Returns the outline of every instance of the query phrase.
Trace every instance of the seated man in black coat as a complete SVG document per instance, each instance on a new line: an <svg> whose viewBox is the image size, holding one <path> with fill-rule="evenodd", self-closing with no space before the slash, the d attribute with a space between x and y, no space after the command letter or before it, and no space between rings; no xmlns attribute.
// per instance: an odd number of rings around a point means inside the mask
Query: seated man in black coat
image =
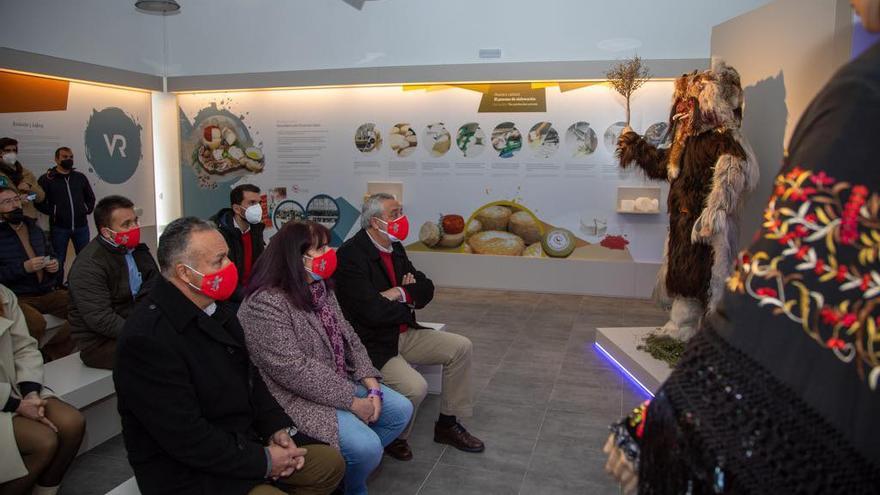
<svg viewBox="0 0 880 495"><path fill-rule="evenodd" d="M338 268L334 277L337 284L337 296L344 313L366 348L374 366L382 372L385 384L410 399L414 406L413 420L403 434L385 449L386 454L400 460L412 460L412 453L407 441L417 409L427 392L427 382L410 364L443 364L443 386L439 419L435 425L434 440L468 452L483 452L484 443L472 435L458 422L457 417L472 415L473 395L471 380L472 342L465 337L449 332L442 332L418 326L413 309L421 309L431 301L434 291L433 283L421 272L415 269L408 258L401 242L407 235L408 227L399 202L389 194L379 193L369 197L363 207L361 217L362 229L338 250Z"/></svg>
<svg viewBox="0 0 880 495"><path fill-rule="evenodd" d="M237 287L237 270L227 257L228 248L219 232L207 222L191 217L176 220L167 226L159 241L158 259L162 274L148 298L129 316L118 344L114 376L126 450L142 494L279 494L294 491L298 494L329 494L337 487L345 470L341 455L330 446L322 445L300 433L270 393L249 358L240 323L225 302Z"/></svg>

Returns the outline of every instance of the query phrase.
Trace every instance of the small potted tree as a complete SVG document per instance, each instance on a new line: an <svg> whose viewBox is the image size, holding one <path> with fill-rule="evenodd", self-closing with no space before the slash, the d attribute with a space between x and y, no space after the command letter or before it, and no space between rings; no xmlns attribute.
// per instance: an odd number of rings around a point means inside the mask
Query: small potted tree
<svg viewBox="0 0 880 495"><path fill-rule="evenodd" d="M626 106L626 126L629 127L631 118L631 98L634 92L650 79L651 75L647 66L643 64L641 57L635 55L633 58L621 61L613 66L606 74L608 81L615 90L625 98Z"/></svg>

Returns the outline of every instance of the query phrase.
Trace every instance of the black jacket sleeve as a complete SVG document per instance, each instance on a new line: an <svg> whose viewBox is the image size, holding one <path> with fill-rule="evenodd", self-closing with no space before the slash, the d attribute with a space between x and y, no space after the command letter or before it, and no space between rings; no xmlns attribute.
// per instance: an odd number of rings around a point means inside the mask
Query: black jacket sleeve
<svg viewBox="0 0 880 495"><path fill-rule="evenodd" d="M367 326L376 327L400 324L414 325L416 323L412 312L406 304L386 299L372 283L369 277L368 259L352 250L340 249L338 258L339 262L335 277L337 284L336 290L339 299L346 310L349 317ZM418 294L414 293L410 295L415 299Z"/></svg>
<svg viewBox="0 0 880 495"><path fill-rule="evenodd" d="M416 281L415 283L402 286L412 300L413 306L417 309L423 308L433 299L434 291L434 286L431 280L422 272L415 269L411 262L404 252L402 256L405 268L403 274L410 273L415 277Z"/></svg>
<svg viewBox="0 0 880 495"><path fill-rule="evenodd" d="M94 193L90 184L87 177L84 175L82 176L83 182L83 195L84 203L86 210L86 214L91 214L94 210L96 199Z"/></svg>
<svg viewBox="0 0 880 495"><path fill-rule="evenodd" d="M70 299L79 311L86 325L90 330L108 338L117 339L121 333L126 320L114 311L109 303L112 299L106 272L99 263L90 263L85 260L77 260L74 265L68 278Z"/></svg>
<svg viewBox="0 0 880 495"><path fill-rule="evenodd" d="M130 335L120 342L117 352L117 364L114 377L121 404L130 411L168 455L195 470L220 476L244 479L262 479L267 473L267 460L263 445L244 436L217 428L202 416L197 395L192 385L188 369L184 361L174 351L157 339L142 335Z"/></svg>
<svg viewBox="0 0 880 495"><path fill-rule="evenodd" d="M252 399L256 415L254 427L260 437L267 440L276 432L282 429L294 425L293 421L285 412L268 390L258 370L251 364L251 373L253 377L253 395Z"/></svg>

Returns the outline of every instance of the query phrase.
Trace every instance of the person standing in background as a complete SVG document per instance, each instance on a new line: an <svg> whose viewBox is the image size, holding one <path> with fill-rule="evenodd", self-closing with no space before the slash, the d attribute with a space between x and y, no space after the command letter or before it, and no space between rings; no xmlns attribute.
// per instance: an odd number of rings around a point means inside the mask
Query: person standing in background
<svg viewBox="0 0 880 495"><path fill-rule="evenodd" d="M0 141L0 186L13 188L22 195L22 207L25 215L36 220L37 210L33 204L43 202L46 194L39 184L35 175L18 161L18 140L4 136Z"/></svg>
<svg viewBox="0 0 880 495"><path fill-rule="evenodd" d="M264 227L262 220L263 213L260 198L260 190L257 186L250 184L240 184L230 191L230 208L221 209L215 216L211 218L224 238L229 249L229 258L235 265L240 274L239 285L229 301L235 304L240 304L243 299L242 290L249 280L252 268L265 248L265 244L263 235Z"/></svg>
<svg viewBox="0 0 880 495"><path fill-rule="evenodd" d="M89 242L90 238L87 216L92 213L96 199L88 179L85 175L74 169L74 155L69 147L60 147L55 152L55 166L40 177L38 183L45 192L45 200L37 205L38 210L49 216L50 233L51 241L59 263L60 269L59 283L63 283L63 275L68 245L72 238L77 255Z"/></svg>

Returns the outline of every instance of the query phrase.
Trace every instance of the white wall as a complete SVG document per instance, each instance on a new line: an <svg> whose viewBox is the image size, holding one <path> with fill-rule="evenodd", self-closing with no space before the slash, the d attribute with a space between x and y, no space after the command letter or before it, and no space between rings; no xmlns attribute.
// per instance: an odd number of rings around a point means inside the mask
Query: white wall
<svg viewBox="0 0 880 495"><path fill-rule="evenodd" d="M168 32L168 75L257 72L305 69L467 63L481 62L477 55L478 48L503 48L502 62L517 62L613 59L631 55L633 48L618 51L600 48L601 41L632 37L642 44L634 50L645 58L707 58L711 26L764 4L769 0L625 0L617 1L549 0L542 2L519 0L368 0L359 11L344 0L180 0L181 12L164 18ZM0 46L153 74L163 74L163 18L134 11L134 0L0 0L0 12L6 21L0 33Z"/></svg>
<svg viewBox="0 0 880 495"><path fill-rule="evenodd" d="M760 223L761 214L784 155L785 147L801 115L813 98L838 68L848 60L852 28L852 14L847 0L778 0L758 9L747 13L715 27L712 32L712 55L722 57L740 72L745 98L743 131L754 148L761 166L761 181L746 209L741 239L742 243L748 242Z"/></svg>
<svg viewBox="0 0 880 495"><path fill-rule="evenodd" d="M135 12L134 0L0 0L0 16L3 20L3 27L0 31L0 46L73 60L156 75L162 74L163 56L162 17Z"/></svg>

